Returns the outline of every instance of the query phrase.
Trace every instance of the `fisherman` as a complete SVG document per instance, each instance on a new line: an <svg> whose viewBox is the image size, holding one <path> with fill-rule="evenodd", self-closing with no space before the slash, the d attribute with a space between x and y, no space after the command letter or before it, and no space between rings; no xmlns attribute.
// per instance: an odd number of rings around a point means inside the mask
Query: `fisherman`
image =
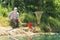
<svg viewBox="0 0 60 40"><path fill-rule="evenodd" d="M19 13L17 11L17 7L14 7L14 10L9 13L10 25L14 28L18 28L19 26Z"/></svg>

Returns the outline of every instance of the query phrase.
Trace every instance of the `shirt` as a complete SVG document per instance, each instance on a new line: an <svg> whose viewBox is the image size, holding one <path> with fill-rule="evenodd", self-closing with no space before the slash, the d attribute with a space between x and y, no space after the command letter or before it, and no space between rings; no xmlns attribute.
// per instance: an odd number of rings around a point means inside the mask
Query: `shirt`
<svg viewBox="0 0 60 40"><path fill-rule="evenodd" d="M14 12L12 12L14 11L10 12L9 17L10 20L14 19ZM19 18L19 13L17 11L16 16L16 18Z"/></svg>

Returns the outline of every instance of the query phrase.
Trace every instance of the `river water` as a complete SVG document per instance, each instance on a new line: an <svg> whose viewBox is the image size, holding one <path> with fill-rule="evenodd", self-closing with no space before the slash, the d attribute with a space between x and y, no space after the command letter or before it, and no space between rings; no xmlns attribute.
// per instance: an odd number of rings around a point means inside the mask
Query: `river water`
<svg viewBox="0 0 60 40"><path fill-rule="evenodd" d="M32 40L60 40L60 33L56 33L54 34L38 34L31 36L30 36ZM20 35L18 36L0 36L0 40L28 40L29 36L25 35L24 36L22 35L23 36Z"/></svg>

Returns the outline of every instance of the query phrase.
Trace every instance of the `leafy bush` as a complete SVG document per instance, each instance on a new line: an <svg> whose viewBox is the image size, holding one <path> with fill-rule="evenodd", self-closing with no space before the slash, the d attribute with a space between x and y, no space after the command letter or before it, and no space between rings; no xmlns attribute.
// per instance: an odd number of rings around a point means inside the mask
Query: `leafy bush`
<svg viewBox="0 0 60 40"><path fill-rule="evenodd" d="M10 10L11 12L11 8L10 7L6 8L2 7L1 3L0 6L0 11L1 9L0 14L0 16L5 17L7 17L9 13Z"/></svg>
<svg viewBox="0 0 60 40"><path fill-rule="evenodd" d="M20 16L20 21L27 23L29 22L36 23L36 19L34 15L31 15L34 13L29 12L31 13L22 13Z"/></svg>
<svg viewBox="0 0 60 40"><path fill-rule="evenodd" d="M0 16L0 26L7 27L9 26L9 19L6 17L4 17Z"/></svg>

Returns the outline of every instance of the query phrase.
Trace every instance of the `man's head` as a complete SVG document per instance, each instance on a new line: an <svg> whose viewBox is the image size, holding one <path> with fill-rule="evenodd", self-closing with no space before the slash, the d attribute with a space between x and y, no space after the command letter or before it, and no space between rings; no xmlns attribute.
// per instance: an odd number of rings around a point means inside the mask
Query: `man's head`
<svg viewBox="0 0 60 40"><path fill-rule="evenodd" d="M17 7L14 7L14 13L18 12L17 11Z"/></svg>

